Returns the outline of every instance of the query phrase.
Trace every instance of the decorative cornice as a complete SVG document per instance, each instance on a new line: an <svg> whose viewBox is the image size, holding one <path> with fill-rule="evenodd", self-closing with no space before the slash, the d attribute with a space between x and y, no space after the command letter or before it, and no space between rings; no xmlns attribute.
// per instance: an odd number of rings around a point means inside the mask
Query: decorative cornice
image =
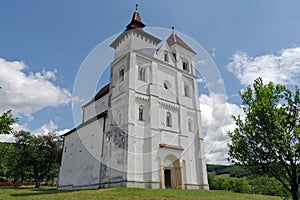
<svg viewBox="0 0 300 200"><path fill-rule="evenodd" d="M169 103L164 101L159 101L159 103L162 107L166 108L170 108L169 109L174 111L178 111L179 107L178 105Z"/></svg>
<svg viewBox="0 0 300 200"><path fill-rule="evenodd" d="M137 100L147 101L148 103L149 99L149 96L138 94L136 92L135 96Z"/></svg>

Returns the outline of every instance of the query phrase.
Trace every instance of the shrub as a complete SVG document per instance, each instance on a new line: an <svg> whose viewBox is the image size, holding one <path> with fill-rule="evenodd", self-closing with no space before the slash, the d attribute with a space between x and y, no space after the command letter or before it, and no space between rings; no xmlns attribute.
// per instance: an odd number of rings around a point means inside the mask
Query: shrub
<svg viewBox="0 0 300 200"><path fill-rule="evenodd" d="M241 193L249 193L251 192L251 188L248 182L245 178L216 178L211 174L209 174L208 176L209 186L210 184L210 189L215 190L224 190L236 192Z"/></svg>

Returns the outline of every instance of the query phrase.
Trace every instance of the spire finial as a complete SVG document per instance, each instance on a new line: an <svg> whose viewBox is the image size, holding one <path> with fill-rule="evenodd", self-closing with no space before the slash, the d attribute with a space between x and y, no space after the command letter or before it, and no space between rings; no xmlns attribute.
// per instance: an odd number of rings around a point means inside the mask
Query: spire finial
<svg viewBox="0 0 300 200"><path fill-rule="evenodd" d="M170 27L172 28L172 34L174 34L174 26Z"/></svg>
<svg viewBox="0 0 300 200"><path fill-rule="evenodd" d="M134 5L136 6L136 11L138 11L138 4Z"/></svg>

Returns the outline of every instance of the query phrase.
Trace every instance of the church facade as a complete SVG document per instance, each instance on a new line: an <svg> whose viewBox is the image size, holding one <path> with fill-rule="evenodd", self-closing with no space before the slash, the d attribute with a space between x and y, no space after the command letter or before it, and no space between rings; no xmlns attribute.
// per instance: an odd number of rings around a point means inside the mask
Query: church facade
<svg viewBox="0 0 300 200"><path fill-rule="evenodd" d="M201 126L201 116L194 58L196 54L193 49L180 38L173 30L167 40L163 41L143 30L144 26L137 8L130 23L126 26L126 30L115 39L110 46L114 49L115 54L110 73L110 83L101 89L90 102L83 106L83 123L64 135L64 141L61 165L59 173L58 189L84 189L118 187L191 189L209 189L208 185Z"/></svg>

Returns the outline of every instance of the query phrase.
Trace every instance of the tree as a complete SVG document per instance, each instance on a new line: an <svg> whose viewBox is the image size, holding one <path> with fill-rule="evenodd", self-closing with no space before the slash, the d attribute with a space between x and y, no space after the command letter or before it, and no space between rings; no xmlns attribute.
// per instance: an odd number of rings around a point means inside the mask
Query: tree
<svg viewBox="0 0 300 200"><path fill-rule="evenodd" d="M9 169L10 165L9 159L12 155L14 150L14 145L11 143L0 143L0 176L6 177L7 179L7 173Z"/></svg>
<svg viewBox="0 0 300 200"><path fill-rule="evenodd" d="M239 116L232 116L237 127L233 131L228 133L231 139L229 146L229 159L233 162L247 167L253 174L269 175L277 179L289 192L294 200L298 200L299 196L300 168L300 89L296 87L294 93L287 88L281 85L275 85L271 82L264 86L262 79L260 77L254 81L253 88L248 87L246 91L240 94L242 101L243 109L246 116L244 120Z"/></svg>
<svg viewBox="0 0 300 200"><path fill-rule="evenodd" d="M38 136L35 136L25 131L19 131L14 134L16 139L15 150L14 162L12 162L14 166L12 171L13 171L15 177L21 178L21 182L27 174L33 173L35 181L35 187L39 188L40 184L44 179L44 178L57 172L60 163L61 151L61 146L57 136L50 134Z"/></svg>
<svg viewBox="0 0 300 200"><path fill-rule="evenodd" d="M10 110L6 112L0 116L0 134L10 134L12 130L11 124L12 125L17 122L17 119L15 118L13 118L13 116L11 112L11 110Z"/></svg>
<svg viewBox="0 0 300 200"><path fill-rule="evenodd" d="M12 125L17 122L17 118L13 118L13 116L11 112L11 110L10 110L6 112L0 116L0 134L10 134L12 130L11 125ZM1 90L1 86L0 88Z"/></svg>

